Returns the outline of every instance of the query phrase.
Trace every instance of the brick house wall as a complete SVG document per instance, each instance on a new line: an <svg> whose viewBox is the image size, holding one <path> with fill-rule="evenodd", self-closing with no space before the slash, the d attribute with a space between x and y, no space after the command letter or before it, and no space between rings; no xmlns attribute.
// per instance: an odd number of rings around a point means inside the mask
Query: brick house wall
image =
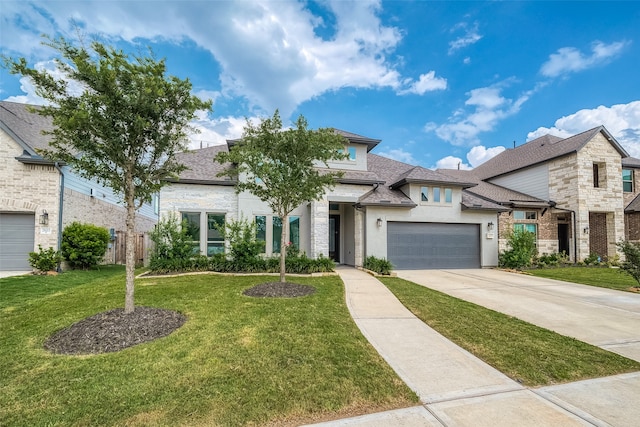
<svg viewBox="0 0 640 427"><path fill-rule="evenodd" d="M23 154L23 149L5 132L0 129L0 181L1 185L0 198L0 211L7 212L29 212L35 214L35 227L34 252L40 244L45 249L50 247L57 248L59 198L60 178L58 171L51 165L37 165L21 163L14 158ZM49 221L47 225L39 225L39 217L45 209L48 214Z"/></svg>

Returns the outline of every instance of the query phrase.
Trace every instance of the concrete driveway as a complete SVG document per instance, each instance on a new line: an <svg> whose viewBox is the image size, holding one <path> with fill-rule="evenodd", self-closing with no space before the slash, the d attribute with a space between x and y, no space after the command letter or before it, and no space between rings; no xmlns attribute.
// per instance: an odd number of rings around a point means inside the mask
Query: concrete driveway
<svg viewBox="0 0 640 427"><path fill-rule="evenodd" d="M398 277L518 318L531 323L606 349L632 359L640 361L640 294L636 294L577 284L490 269L476 269L472 270L397 270Z"/></svg>

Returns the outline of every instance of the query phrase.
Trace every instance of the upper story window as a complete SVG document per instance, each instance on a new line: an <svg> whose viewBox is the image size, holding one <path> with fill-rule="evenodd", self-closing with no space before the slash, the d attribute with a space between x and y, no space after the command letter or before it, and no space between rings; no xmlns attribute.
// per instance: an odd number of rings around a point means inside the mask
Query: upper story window
<svg viewBox="0 0 640 427"><path fill-rule="evenodd" d="M352 161L356 161L356 147L350 146L346 148L349 156L349 160Z"/></svg>
<svg viewBox="0 0 640 427"><path fill-rule="evenodd" d="M633 187L634 174L632 169L623 169L622 171L623 191L626 192L633 192Z"/></svg>
<svg viewBox="0 0 640 427"><path fill-rule="evenodd" d="M593 184L594 188L606 188L606 163L599 163L593 162Z"/></svg>
<svg viewBox="0 0 640 427"><path fill-rule="evenodd" d="M525 211L515 210L517 211L513 211L513 218L516 220L536 220L537 218L537 212L535 211Z"/></svg>
<svg viewBox="0 0 640 427"><path fill-rule="evenodd" d="M453 193L451 188L429 187L421 187L420 198L421 202L427 202L440 203L442 202L448 204L452 204L452 195Z"/></svg>

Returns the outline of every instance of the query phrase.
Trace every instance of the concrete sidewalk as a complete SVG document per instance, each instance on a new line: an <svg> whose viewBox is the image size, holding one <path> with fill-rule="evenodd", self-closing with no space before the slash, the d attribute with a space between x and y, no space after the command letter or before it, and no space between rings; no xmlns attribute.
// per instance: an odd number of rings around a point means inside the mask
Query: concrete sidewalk
<svg viewBox="0 0 640 427"><path fill-rule="evenodd" d="M591 387L575 383L533 391L525 388L440 335L409 312L381 282L364 272L351 268L341 267L337 270L345 285L347 305L356 323L364 335L388 363L419 397L424 406L415 407L318 424L318 426L470 426L526 426L537 427L594 425L601 426L637 426L640 419L635 401L620 401L614 406L605 404L593 411L594 398L608 400L599 391L603 390L615 397L616 390L640 387L640 374L595 380L602 382Z"/></svg>

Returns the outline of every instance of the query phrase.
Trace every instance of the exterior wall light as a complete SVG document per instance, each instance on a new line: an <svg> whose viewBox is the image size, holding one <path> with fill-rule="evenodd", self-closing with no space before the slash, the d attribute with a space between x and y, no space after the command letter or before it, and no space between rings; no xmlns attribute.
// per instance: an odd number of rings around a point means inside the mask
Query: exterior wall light
<svg viewBox="0 0 640 427"><path fill-rule="evenodd" d="M587 225L583 230L584 234L589 234L589 228Z"/></svg>
<svg viewBox="0 0 640 427"><path fill-rule="evenodd" d="M489 222L487 225L487 229L488 231L492 231L494 227L494 226L493 222Z"/></svg>
<svg viewBox="0 0 640 427"><path fill-rule="evenodd" d="M378 218L376 222L377 223L377 227L382 227L383 221L381 218Z"/></svg>
<svg viewBox="0 0 640 427"><path fill-rule="evenodd" d="M43 210L43 212L39 217L39 224L42 225L48 225L49 220L48 216L48 212L45 210Z"/></svg>

